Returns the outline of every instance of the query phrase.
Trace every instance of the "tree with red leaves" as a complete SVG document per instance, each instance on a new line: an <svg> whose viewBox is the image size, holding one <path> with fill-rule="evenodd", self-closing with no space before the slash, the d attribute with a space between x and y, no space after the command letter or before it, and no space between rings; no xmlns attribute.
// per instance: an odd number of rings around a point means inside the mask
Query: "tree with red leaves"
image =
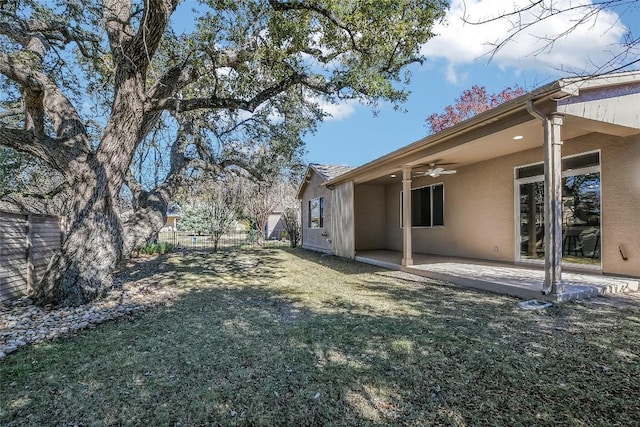
<svg viewBox="0 0 640 427"><path fill-rule="evenodd" d="M507 87L500 92L488 95L485 86L473 85L471 89L465 90L460 97L455 100L455 104L446 106L443 113L434 113L426 118L430 134L434 134L501 104L524 94L525 92L523 88L517 85L513 87Z"/></svg>

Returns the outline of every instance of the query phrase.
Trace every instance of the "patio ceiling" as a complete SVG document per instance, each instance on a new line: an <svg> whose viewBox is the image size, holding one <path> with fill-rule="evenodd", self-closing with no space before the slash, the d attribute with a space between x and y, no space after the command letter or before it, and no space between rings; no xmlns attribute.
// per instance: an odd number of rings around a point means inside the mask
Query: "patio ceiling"
<svg viewBox="0 0 640 427"><path fill-rule="evenodd" d="M326 182L329 186L348 181L358 184L362 183L384 185L401 181L403 166L411 166L414 171L425 170L432 163L447 163L450 169L457 169L475 163L542 146L544 142L542 122L530 114L527 106L531 106L545 116L557 112L564 115L564 122L561 128L561 139L565 141L594 132L624 137L640 133L640 113L636 108L640 95L640 71L634 71L579 78L562 79L539 88L433 135L428 136L341 175ZM515 135L523 138L514 139Z"/></svg>
<svg viewBox="0 0 640 427"><path fill-rule="evenodd" d="M462 136L435 146L428 146L408 159L399 159L396 163L380 169L373 174L354 179L354 183L365 183L373 185L386 185L402 182L402 165L410 165L415 172L426 171L431 163L446 164L446 169L458 169L476 163L542 146L544 138L542 124L540 120L532 118L503 129L492 131L485 129L485 134L474 138ZM593 132L597 132L621 136L626 136L638 131L632 129L572 116L566 116L562 130L562 140L568 140ZM517 136L523 137L518 139L513 138Z"/></svg>

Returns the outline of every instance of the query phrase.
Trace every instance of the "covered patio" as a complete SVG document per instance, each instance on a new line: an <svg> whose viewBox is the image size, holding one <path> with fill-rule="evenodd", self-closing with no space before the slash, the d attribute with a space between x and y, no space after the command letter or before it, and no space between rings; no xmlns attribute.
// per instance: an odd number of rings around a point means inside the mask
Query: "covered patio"
<svg viewBox="0 0 640 427"><path fill-rule="evenodd" d="M546 295L542 293L545 276L543 264L516 265L511 263L413 253L413 266L402 266L402 252L390 250L371 250L358 252L354 260L389 269L402 271L420 276L452 283L459 286L529 299L538 299L558 301L565 301L640 290L640 279L629 277L603 275L598 272L565 266L563 273L564 292L560 294L552 294Z"/></svg>
<svg viewBox="0 0 640 427"><path fill-rule="evenodd" d="M640 229L637 221L640 192L640 114L635 107L640 99L640 72L627 72L582 79L564 79L544 86L435 134L426 137L323 183L332 192L331 229L327 236L334 254L467 286L523 297L562 300L638 289L640 278Z"/></svg>

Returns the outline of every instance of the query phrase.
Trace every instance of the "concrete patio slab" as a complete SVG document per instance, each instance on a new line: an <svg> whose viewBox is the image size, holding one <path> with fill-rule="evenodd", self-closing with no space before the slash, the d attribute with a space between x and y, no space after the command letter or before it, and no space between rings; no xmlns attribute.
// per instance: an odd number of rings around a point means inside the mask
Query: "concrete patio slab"
<svg viewBox="0 0 640 427"><path fill-rule="evenodd" d="M631 277L608 276L592 270L581 271L574 266L565 269L563 273L564 293L556 295L543 295L544 270L542 266L534 265L527 266L487 261L420 254L413 254L414 266L401 266L402 253L394 251L378 250L376 251L363 251L358 253L354 260L384 268L401 271L451 283L462 287L471 288L528 299L540 299L556 301L566 301L624 292L631 292L640 290L640 279Z"/></svg>

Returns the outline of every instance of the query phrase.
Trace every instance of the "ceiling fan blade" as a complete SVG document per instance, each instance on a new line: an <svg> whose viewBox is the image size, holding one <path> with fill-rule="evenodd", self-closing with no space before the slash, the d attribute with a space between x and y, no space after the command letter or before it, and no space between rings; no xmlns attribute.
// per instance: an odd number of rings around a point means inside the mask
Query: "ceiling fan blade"
<svg viewBox="0 0 640 427"><path fill-rule="evenodd" d="M415 178L419 177L428 176L434 178L438 177L443 174L452 174L456 173L456 170L447 170L439 164L431 163L429 169L423 172L423 171L418 172L418 174L412 176L416 177Z"/></svg>
<svg viewBox="0 0 640 427"><path fill-rule="evenodd" d="M436 159L438 160L430 161L427 165L432 168L434 167L447 166L448 166L456 164L455 162L445 162L441 159Z"/></svg>

